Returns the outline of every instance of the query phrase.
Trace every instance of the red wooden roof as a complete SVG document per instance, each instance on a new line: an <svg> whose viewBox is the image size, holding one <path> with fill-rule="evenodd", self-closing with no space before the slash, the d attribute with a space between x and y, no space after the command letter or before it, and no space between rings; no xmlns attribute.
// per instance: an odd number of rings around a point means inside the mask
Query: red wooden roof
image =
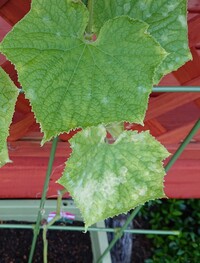
<svg viewBox="0 0 200 263"><path fill-rule="evenodd" d="M51 143L47 143L42 147L40 147L40 142L42 135L36 122L28 102L21 93L16 106L16 112L13 119L8 140L9 154L14 163L5 165L0 171L0 198L40 198L41 194L50 151ZM158 140L164 144L171 153L175 151L200 116L200 93L153 93L150 99L149 106L145 121L145 127L127 124L127 128L143 130L149 128L151 132ZM179 159L165 177L165 191L168 196L172 198L200 198L200 132L199 130ZM189 0L188 5L188 12L189 40L191 51L193 55L193 60L187 63L177 71L170 74L163 78L159 85L162 86L200 86L200 0ZM21 19L28 11L30 7L30 0L0 0L0 41L17 21ZM64 162L70 154L69 144L67 141L70 135L65 134L60 136L57 153L49 187L48 197L56 197L59 185L55 184L56 179L60 176L64 166ZM8 73L18 86L17 75L13 66L4 56L0 55L0 63L4 70Z"/></svg>

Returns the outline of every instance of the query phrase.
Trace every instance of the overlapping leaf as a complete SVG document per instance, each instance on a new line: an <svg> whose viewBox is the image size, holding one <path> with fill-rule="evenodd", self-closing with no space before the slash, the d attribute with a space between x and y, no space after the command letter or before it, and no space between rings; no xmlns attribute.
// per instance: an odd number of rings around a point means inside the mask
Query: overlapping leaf
<svg viewBox="0 0 200 263"><path fill-rule="evenodd" d="M96 42L89 42L84 37L85 28L88 22L88 12L84 4L79 1L62 0L58 1L50 0L33 0L31 12L16 25L12 32L6 37L1 46L1 50L15 65L18 72L19 78L27 97L31 102L33 110L44 134L43 142L62 132L79 127L86 127L105 123L109 123L126 120L132 122L142 123L147 106L148 98L152 88L154 72L157 67L166 56L166 53L154 39L146 32L148 27L146 23L123 16L106 22L101 29Z"/></svg>
<svg viewBox="0 0 200 263"><path fill-rule="evenodd" d="M16 101L18 94L18 92L16 88L10 79L4 71L0 67L0 167L4 165L5 163L9 162L9 159L7 149L6 140L9 133L9 127L14 113L14 109Z"/></svg>
<svg viewBox="0 0 200 263"><path fill-rule="evenodd" d="M73 151L63 175L58 182L64 186L71 194L82 213L85 223L86 229L90 225L106 218L121 213L126 212L135 207L149 200L165 197L163 189L163 179L165 172L161 163L169 154L166 149L147 132L140 133L128 131L124 131L113 144L105 143L106 131L103 126L93 128L89 128L75 135L70 141Z"/></svg>
<svg viewBox="0 0 200 263"><path fill-rule="evenodd" d="M100 28L108 19L123 15L127 15L131 17L145 21L150 25L148 31L170 54L163 62L157 70L155 76L155 84L157 84L164 75L172 71L177 69L190 59L192 58L188 47L187 24L187 0L151 0L147 1L135 0L94 0L95 3L94 14L95 27L94 28L95 32L99 32Z"/></svg>

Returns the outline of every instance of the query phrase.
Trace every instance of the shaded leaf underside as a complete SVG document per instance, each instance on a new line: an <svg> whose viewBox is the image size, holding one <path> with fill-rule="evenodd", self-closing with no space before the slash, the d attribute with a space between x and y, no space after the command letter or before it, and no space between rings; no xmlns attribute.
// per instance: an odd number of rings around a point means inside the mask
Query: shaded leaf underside
<svg viewBox="0 0 200 263"><path fill-rule="evenodd" d="M136 132L124 131L119 137L114 144L105 143L106 131L103 126L92 128L88 128L74 136L70 141L73 151L63 175L58 182L64 186L71 194L82 213L85 223L86 228L91 225L99 221L112 216L129 211L131 209L149 200L165 197L163 190L163 179L165 172L163 168L162 162L169 154L166 149L147 132L138 133Z"/></svg>

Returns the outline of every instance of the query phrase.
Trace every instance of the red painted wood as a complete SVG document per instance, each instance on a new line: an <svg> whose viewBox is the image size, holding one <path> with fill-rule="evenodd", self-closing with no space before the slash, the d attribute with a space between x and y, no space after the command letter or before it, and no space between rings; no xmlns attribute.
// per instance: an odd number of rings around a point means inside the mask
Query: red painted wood
<svg viewBox="0 0 200 263"><path fill-rule="evenodd" d="M0 12L0 16L4 18L6 21L12 25L13 25L23 18L26 13L30 10L30 6L31 0L9 0L8 2L1 7Z"/></svg>
<svg viewBox="0 0 200 263"><path fill-rule="evenodd" d="M50 142L41 147L39 141L32 142L28 141L18 142L13 142L9 144L9 148L10 156L13 161L13 164L8 164L1 169L0 170L0 198L40 198L47 167L51 144ZM200 156L199 145L191 143L183 153L180 158L167 174L165 178L165 193L171 198L196 198L200 196L200 187L199 189L200 181ZM64 163L70 155L71 151L68 143L64 142L59 142L49 188L48 197L55 197L60 186L55 181L60 177L64 168ZM179 145L165 145L171 153L174 153L177 149Z"/></svg>

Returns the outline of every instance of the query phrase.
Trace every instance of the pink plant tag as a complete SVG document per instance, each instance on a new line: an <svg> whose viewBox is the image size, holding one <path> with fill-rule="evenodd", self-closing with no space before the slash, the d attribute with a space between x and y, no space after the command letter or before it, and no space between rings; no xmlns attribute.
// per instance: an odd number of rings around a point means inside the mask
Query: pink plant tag
<svg viewBox="0 0 200 263"><path fill-rule="evenodd" d="M70 220L75 220L75 215L71 213L67 212L61 212L60 214L61 218L67 219ZM56 215L56 212L50 212L48 216L47 220L48 224Z"/></svg>

